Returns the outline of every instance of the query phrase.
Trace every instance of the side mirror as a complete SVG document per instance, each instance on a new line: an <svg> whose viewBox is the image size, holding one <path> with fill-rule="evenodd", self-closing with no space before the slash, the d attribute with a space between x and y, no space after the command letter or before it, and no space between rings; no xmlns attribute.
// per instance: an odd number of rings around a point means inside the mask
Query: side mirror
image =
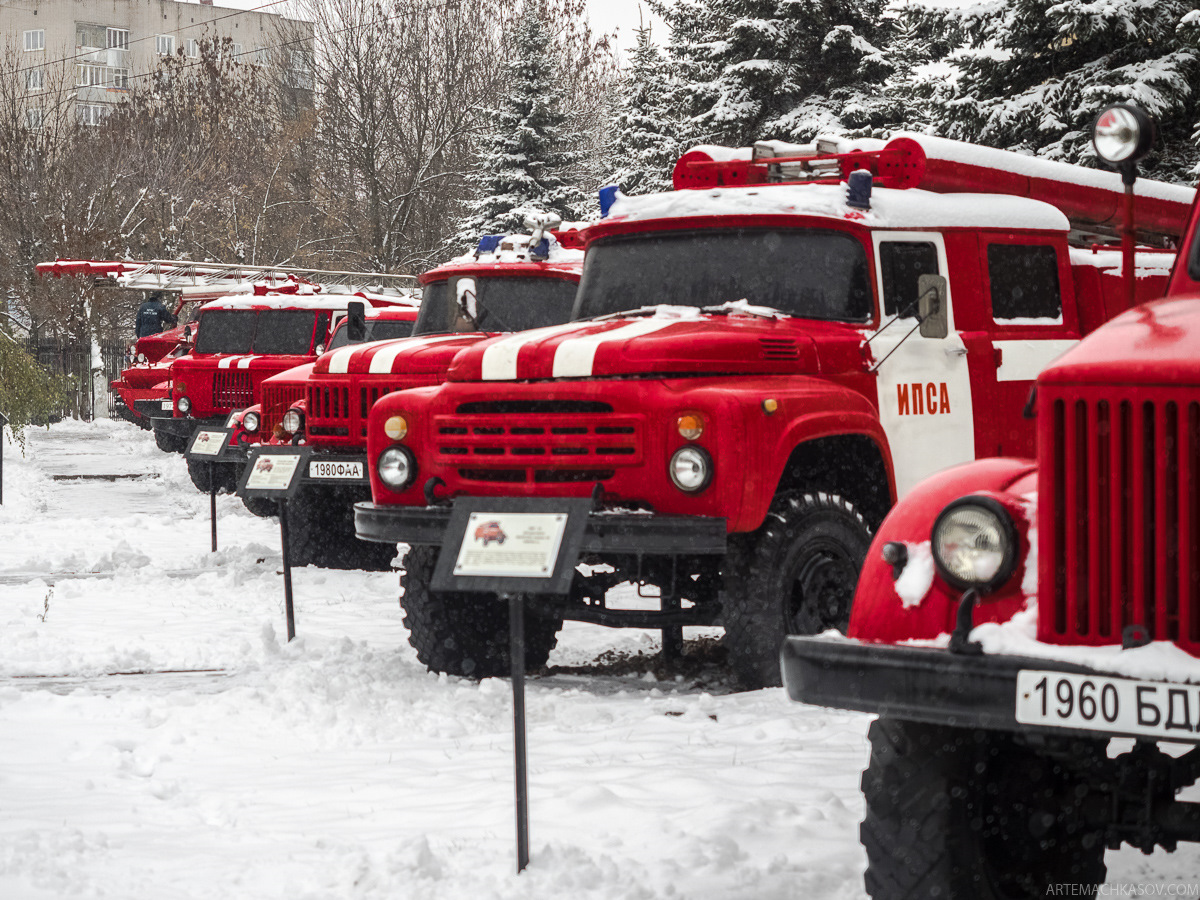
<svg viewBox="0 0 1200 900"><path fill-rule="evenodd" d="M360 343L364 341L366 333L365 304L360 301L351 301L347 308L347 338L349 343Z"/></svg>
<svg viewBox="0 0 1200 900"><path fill-rule="evenodd" d="M947 280L943 275L923 274L918 277L920 333L923 337L936 338L945 338L948 334L948 291Z"/></svg>
<svg viewBox="0 0 1200 900"><path fill-rule="evenodd" d="M470 276L457 279L455 283L455 293L459 318L467 320L473 328L478 318L476 294L476 280Z"/></svg>

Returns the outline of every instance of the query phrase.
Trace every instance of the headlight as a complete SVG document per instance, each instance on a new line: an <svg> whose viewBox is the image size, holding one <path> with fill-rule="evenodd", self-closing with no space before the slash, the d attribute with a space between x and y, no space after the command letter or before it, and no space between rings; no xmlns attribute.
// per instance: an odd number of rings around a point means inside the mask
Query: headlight
<svg viewBox="0 0 1200 900"><path fill-rule="evenodd" d="M680 489L687 492L697 492L705 488L710 482L713 468L710 456L702 448L694 446L684 446L672 456L669 466L669 474L674 484Z"/></svg>
<svg viewBox="0 0 1200 900"><path fill-rule="evenodd" d="M302 431L304 422L302 413L294 408L290 408L284 415L281 423L284 431L290 434L296 434Z"/></svg>
<svg viewBox="0 0 1200 900"><path fill-rule="evenodd" d="M1152 147L1155 135L1153 123L1145 113L1135 107L1125 104L1115 104L1102 110L1093 126L1093 142L1097 155L1108 164L1119 167L1123 163L1136 163L1147 154Z"/></svg>
<svg viewBox="0 0 1200 900"><path fill-rule="evenodd" d="M963 497L945 508L935 521L932 537L933 556L939 572L948 583L962 590L972 588L986 594L1001 585L1013 574L1016 552L1016 533L1011 517L1001 504L988 497Z"/></svg>
<svg viewBox="0 0 1200 900"><path fill-rule="evenodd" d="M243 429L248 432L257 432L260 426L261 422L259 414L254 412L248 412L243 416L242 423Z"/></svg>
<svg viewBox="0 0 1200 900"><path fill-rule="evenodd" d="M398 491L410 484L414 480L416 472L416 463L412 455L406 448L392 447L380 454L377 461L377 471L381 480L391 489Z"/></svg>
<svg viewBox="0 0 1200 900"><path fill-rule="evenodd" d="M144 364L147 362L147 358L144 353L139 352L137 355L136 362L139 364Z"/></svg>
<svg viewBox="0 0 1200 900"><path fill-rule="evenodd" d="M702 417L696 413L686 413L677 417L676 424L677 430L680 435L687 440L693 441L698 439L702 435L704 428L704 422Z"/></svg>
<svg viewBox="0 0 1200 900"><path fill-rule="evenodd" d="M176 402L176 406L179 412L186 415L189 411L191 406L190 400L185 396L179 397Z"/></svg>

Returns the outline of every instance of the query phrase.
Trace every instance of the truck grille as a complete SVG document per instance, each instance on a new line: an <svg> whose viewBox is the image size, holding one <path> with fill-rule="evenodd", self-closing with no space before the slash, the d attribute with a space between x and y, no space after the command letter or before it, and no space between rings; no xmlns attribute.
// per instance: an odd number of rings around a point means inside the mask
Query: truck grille
<svg viewBox="0 0 1200 900"><path fill-rule="evenodd" d="M643 459L643 423L640 415L616 414L608 403L590 401L499 401L462 404L454 414L435 416L433 422L439 462L457 467L460 477L474 481L508 483L564 483L604 481L614 477L616 469L640 465Z"/></svg>
<svg viewBox="0 0 1200 900"><path fill-rule="evenodd" d="M219 369L214 373L213 382L213 408L226 410L241 409L250 406L253 402L252 387L250 372L244 371Z"/></svg>
<svg viewBox="0 0 1200 900"><path fill-rule="evenodd" d="M288 408L303 397L304 391L304 385L274 385L263 383L261 407L262 421L259 433L265 436L273 434L275 427L281 424L282 419Z"/></svg>
<svg viewBox="0 0 1200 900"><path fill-rule="evenodd" d="M1043 471L1039 520L1042 572L1052 572L1052 583L1042 587L1043 603L1048 597L1052 609L1043 612L1039 625L1046 640L1088 644L1119 643L1127 625L1143 625L1153 640L1174 641L1193 654L1200 651L1200 562L1195 558L1200 534L1200 404L1183 397L1175 399L1160 389L1151 401L1145 392L1123 397L1117 389L1083 390L1083 398L1053 399L1048 410L1051 418L1047 432L1049 471Z"/></svg>

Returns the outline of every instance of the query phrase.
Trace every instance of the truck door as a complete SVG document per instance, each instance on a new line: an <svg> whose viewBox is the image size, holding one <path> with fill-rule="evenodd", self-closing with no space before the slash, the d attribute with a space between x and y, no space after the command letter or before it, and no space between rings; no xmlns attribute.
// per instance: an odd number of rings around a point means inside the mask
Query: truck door
<svg viewBox="0 0 1200 900"><path fill-rule="evenodd" d="M990 307L991 353L971 351L971 374L977 403L990 412L977 423L976 440L980 454L1034 457L1036 449L1034 423L1021 417L1037 375L1056 358L1079 342L1079 327L1069 259L1065 246L1057 247L1051 238L1036 238L1007 235L986 235L981 239Z"/></svg>
<svg viewBox="0 0 1200 900"><path fill-rule="evenodd" d="M877 366L876 377L880 418L889 440L894 464L898 498L925 477L946 467L976 459L973 403L966 348L955 326L953 291L943 239L939 233L913 232L873 233L878 297L881 301L883 324L899 313L899 318L871 340L871 351ZM946 338L925 338L919 333L917 280L921 274L941 274L948 279L947 313L948 329Z"/></svg>

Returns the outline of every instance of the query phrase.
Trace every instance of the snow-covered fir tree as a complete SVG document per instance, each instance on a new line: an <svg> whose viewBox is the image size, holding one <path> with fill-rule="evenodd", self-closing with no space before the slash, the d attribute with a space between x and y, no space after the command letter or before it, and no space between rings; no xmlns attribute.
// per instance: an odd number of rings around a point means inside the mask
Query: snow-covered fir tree
<svg viewBox="0 0 1200 900"><path fill-rule="evenodd" d="M637 43L617 96L615 115L615 134L610 157L615 166L610 182L620 184L625 193L634 194L670 190L672 169L683 148L679 140L681 123L674 104L674 84L662 52L651 40L651 29L645 25L637 30Z"/></svg>
<svg viewBox="0 0 1200 900"><path fill-rule="evenodd" d="M884 17L884 0L712 0L702 12L693 1L674 4L672 52L697 79L685 88L699 132L708 139L723 143L744 145L767 136L808 141L821 131L867 135L901 123L904 106L882 86L895 69L885 52L894 24Z"/></svg>
<svg viewBox="0 0 1200 900"><path fill-rule="evenodd" d="M1188 0L1016 0L1011 3L980 6L963 12L955 23L965 47L948 57L953 77L938 76L933 94L933 118L944 135L1070 162L1095 162L1090 140L1091 125L1100 108L1112 102L1133 102L1156 119L1160 130L1159 151L1147 163L1148 172L1168 180L1195 180L1190 173L1200 160L1193 135L1200 109L1200 2Z"/></svg>
<svg viewBox="0 0 1200 900"><path fill-rule="evenodd" d="M565 221L577 218L585 202L583 192L564 178L575 159L567 148L565 94L547 24L547 7L539 0L527 0L516 20L512 37L513 55L507 66L507 93L489 113L489 131L483 141L480 169L474 180L477 198L470 206L470 214L460 223L459 244L470 245L482 234L505 233L523 230L525 217L532 213L558 213Z"/></svg>

